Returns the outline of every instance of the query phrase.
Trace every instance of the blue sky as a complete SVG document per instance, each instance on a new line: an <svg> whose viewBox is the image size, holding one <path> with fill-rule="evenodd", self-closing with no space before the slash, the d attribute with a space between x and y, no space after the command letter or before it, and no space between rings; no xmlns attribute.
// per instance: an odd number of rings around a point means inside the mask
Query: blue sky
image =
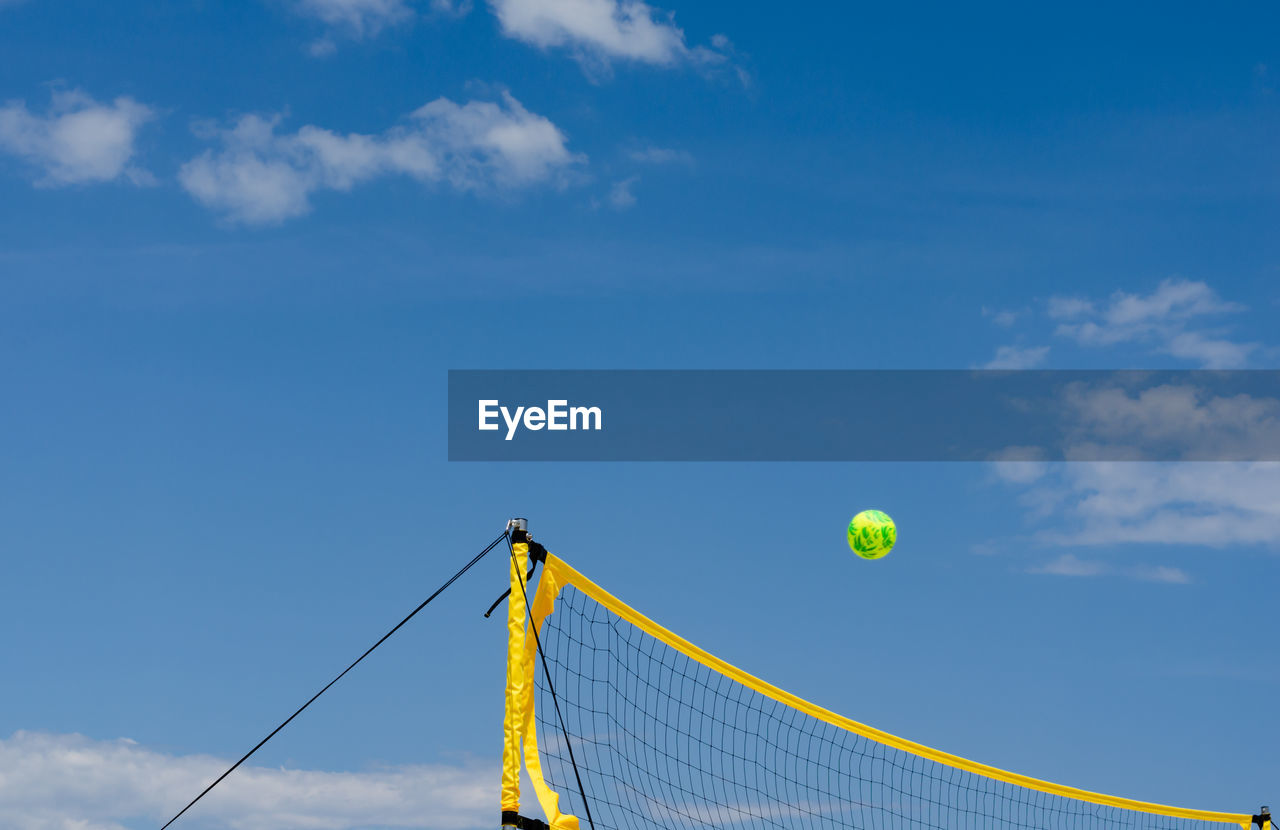
<svg viewBox="0 0 1280 830"><path fill-rule="evenodd" d="M104 3L0 1L0 537L0 781L0 824L20 830L148 828L165 818L518 515L530 516L535 537L650 615L716 653L829 708L949 751L1077 786L1211 809L1247 811L1275 796L1274 712L1276 623L1266 589L1278 575L1280 472L1275 465L451 465L445 460L444 379L448 368L658 368L1275 367L1280 259L1276 9L1259 3L1213 13L1192 6L779 7L771 4L361 0ZM496 804L504 630L479 616L506 579L496 558L441 599L184 820L192 827L285 830L287 808L326 815L327 827L462 828L490 823ZM900 548L880 563L853 562L841 535L850 514L882 508L899 521ZM739 621L743 605L768 612L747 641ZM309 781L340 795L318 804L299 796Z"/></svg>

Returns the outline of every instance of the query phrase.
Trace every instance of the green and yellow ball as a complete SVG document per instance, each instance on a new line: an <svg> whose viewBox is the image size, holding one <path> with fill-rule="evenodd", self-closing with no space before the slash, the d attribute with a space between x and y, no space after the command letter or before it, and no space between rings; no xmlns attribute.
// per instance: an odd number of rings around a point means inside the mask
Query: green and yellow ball
<svg viewBox="0 0 1280 830"><path fill-rule="evenodd" d="M872 560L881 558L891 551L896 541L896 527L893 521L886 513L876 510L865 510L853 517L848 526L847 535L848 543L853 552L863 559Z"/></svg>

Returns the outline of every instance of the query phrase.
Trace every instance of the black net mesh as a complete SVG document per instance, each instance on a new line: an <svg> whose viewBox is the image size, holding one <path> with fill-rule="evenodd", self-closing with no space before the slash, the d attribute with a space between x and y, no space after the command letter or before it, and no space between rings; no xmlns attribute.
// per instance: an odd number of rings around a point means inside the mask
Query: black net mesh
<svg viewBox="0 0 1280 830"><path fill-rule="evenodd" d="M565 587L541 629L540 640L597 830L669 828L863 828L867 830L991 828L995 830L1107 830L1114 828L1186 830L1216 827L1238 830L1238 826L1172 818L1067 799L962 771L879 743L831 725L770 698L700 664L626 622L576 588ZM565 740L543 670L538 667L535 693L539 746L547 784L561 795L561 811L580 817L582 830L589 830Z"/></svg>

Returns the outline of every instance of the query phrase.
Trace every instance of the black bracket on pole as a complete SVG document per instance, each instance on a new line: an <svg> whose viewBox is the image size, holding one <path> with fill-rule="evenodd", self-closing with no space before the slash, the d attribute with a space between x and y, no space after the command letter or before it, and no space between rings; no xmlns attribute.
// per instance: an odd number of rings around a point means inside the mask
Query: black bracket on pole
<svg viewBox="0 0 1280 830"><path fill-rule="evenodd" d="M1261 830L1265 827L1266 823L1273 821L1269 809L1269 807L1264 805L1260 809L1259 814L1252 816L1253 823Z"/></svg>
<svg viewBox="0 0 1280 830"><path fill-rule="evenodd" d="M504 828L509 827L519 830L550 830L549 825L542 821L521 816L516 811L503 811L501 814L501 823Z"/></svg>
<svg viewBox="0 0 1280 830"><path fill-rule="evenodd" d="M547 553L545 548L528 537L527 531L518 529L511 531L510 538L513 543L525 541L529 546L530 567L525 579L526 583L532 580L536 568L539 563L545 564ZM511 588L507 588L492 604L484 614L484 618L489 618L498 605L509 596Z"/></svg>

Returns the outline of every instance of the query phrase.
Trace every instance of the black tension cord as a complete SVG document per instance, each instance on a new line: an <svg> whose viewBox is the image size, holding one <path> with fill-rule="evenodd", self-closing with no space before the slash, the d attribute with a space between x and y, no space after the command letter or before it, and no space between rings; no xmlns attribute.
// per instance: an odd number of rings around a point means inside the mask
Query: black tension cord
<svg viewBox="0 0 1280 830"><path fill-rule="evenodd" d="M165 830L230 774L234 771L340 679L350 671L471 568L508 536L505 531L455 574L351 664L326 685L213 782L164 825L160 830Z"/></svg>
<svg viewBox="0 0 1280 830"><path fill-rule="evenodd" d="M524 598L531 630L534 636L535 644L535 650L540 658L544 674L562 732L571 762L586 815L591 830L596 830L578 766L575 759L569 734L559 706L544 652L541 647L536 625L533 625L532 615L524 583L520 582L521 593ZM518 568L518 563L509 535L507 539L513 564Z"/></svg>

